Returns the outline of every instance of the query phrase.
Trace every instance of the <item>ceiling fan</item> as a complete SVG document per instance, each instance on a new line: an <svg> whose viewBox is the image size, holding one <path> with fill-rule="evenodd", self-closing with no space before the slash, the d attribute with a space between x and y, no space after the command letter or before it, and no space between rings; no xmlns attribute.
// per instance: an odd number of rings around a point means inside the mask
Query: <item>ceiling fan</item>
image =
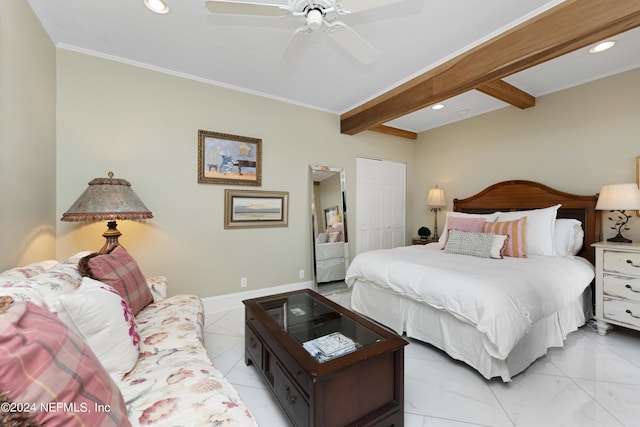
<svg viewBox="0 0 640 427"><path fill-rule="evenodd" d="M379 56L378 50L348 26L337 19L338 17L398 2L403 0L288 0L288 5L282 5L220 0L206 0L205 3L208 10L214 13L278 17L284 16L304 19L304 25L296 29L290 39L281 59L282 62L291 63L298 57L312 33L321 28L340 46L362 63L367 64L376 60Z"/></svg>

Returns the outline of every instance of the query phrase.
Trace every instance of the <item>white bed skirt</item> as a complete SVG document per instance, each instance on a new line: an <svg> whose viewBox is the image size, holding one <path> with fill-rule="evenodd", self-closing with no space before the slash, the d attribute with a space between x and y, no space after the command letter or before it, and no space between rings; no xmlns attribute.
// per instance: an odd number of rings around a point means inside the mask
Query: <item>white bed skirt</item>
<svg viewBox="0 0 640 427"><path fill-rule="evenodd" d="M463 361L475 369L486 378L501 377L504 382L511 381L511 377L523 371L537 359L545 354L550 347L562 347L567 335L585 324L585 318L590 317L591 293L589 286L581 297L561 310L533 324L529 332L512 350L506 360L497 359L489 355L484 348L481 334L473 325L464 322L447 313L372 284L358 280L353 285L351 304L352 309L379 322L400 334L406 333L408 337L417 339L433 345L449 354L452 358Z"/></svg>

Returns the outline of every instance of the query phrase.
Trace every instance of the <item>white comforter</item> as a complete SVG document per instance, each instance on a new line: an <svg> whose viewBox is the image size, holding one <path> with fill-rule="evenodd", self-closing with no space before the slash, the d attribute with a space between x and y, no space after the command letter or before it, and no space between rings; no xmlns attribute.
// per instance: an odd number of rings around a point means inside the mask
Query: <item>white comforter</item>
<svg viewBox="0 0 640 427"><path fill-rule="evenodd" d="M510 351L529 330L531 324L552 314L578 298L594 277L594 267L582 257L567 257L531 256L525 259L506 257L502 259L482 259L469 256L448 254L441 250L438 243L421 246L417 245L362 253L355 257L347 272L345 281L350 286L358 279L369 281L415 300L429 304L435 308L447 311L457 318L473 325L483 334L484 347L491 356L505 360Z"/></svg>

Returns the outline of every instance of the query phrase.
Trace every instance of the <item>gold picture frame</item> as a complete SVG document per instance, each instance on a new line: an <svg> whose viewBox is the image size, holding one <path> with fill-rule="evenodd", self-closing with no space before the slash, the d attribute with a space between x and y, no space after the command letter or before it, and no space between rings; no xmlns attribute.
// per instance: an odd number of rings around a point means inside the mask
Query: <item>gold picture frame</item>
<svg viewBox="0 0 640 427"><path fill-rule="evenodd" d="M224 218L224 229L230 229L276 227L288 227L288 202L289 192L269 191L235 190L225 189Z"/></svg>
<svg viewBox="0 0 640 427"><path fill-rule="evenodd" d="M198 183L211 184L255 186L261 186L262 166L262 140L258 138L239 136L203 130L198 130Z"/></svg>

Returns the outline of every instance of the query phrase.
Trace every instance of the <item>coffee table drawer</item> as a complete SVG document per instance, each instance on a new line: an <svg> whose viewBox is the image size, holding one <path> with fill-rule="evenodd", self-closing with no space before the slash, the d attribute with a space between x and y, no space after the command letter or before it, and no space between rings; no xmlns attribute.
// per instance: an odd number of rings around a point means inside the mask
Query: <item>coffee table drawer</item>
<svg viewBox="0 0 640 427"><path fill-rule="evenodd" d="M249 354L252 360L259 370L263 370L263 361L262 352L263 346L261 341L251 327L250 328L247 323L245 326L245 347Z"/></svg>
<svg viewBox="0 0 640 427"><path fill-rule="evenodd" d="M283 408L292 420L294 425L299 426L304 426L309 425L309 405L298 388L294 384L294 383L288 376L280 365L276 362L275 377L275 395Z"/></svg>

